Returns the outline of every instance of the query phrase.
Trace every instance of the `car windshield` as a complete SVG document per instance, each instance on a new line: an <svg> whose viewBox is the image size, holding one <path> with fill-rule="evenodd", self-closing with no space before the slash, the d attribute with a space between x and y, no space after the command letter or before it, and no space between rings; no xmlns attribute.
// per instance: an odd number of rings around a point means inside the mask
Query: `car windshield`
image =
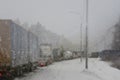
<svg viewBox="0 0 120 80"><path fill-rule="evenodd" d="M0 0L0 80L120 80L120 0Z"/></svg>

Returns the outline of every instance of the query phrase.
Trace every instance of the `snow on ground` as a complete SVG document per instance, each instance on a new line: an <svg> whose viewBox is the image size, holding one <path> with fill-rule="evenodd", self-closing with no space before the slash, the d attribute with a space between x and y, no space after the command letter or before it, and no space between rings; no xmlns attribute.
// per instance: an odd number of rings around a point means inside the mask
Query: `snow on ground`
<svg viewBox="0 0 120 80"><path fill-rule="evenodd" d="M81 63L80 60L81 59L74 59L76 60L71 60L59 62L53 64L47 67L41 68L39 68L35 71L31 73L25 75L25 77L21 78L17 78L14 80L120 80L120 70L110 67L110 65L108 63L101 61L98 59L89 59L89 69L87 70L85 70L85 64L83 63L85 63L84 59Z"/></svg>

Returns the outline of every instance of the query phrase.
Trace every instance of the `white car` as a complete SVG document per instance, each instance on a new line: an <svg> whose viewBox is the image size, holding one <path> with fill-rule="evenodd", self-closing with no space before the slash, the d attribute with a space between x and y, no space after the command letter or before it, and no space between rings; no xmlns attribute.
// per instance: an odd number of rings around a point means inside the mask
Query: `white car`
<svg viewBox="0 0 120 80"><path fill-rule="evenodd" d="M62 54L64 54L64 59L71 59L72 57L72 52L70 51L66 51Z"/></svg>

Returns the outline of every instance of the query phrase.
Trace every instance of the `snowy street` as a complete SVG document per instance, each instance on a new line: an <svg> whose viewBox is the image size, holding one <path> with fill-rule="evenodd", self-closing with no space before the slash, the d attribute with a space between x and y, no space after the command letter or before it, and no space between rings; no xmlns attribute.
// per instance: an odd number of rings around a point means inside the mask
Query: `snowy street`
<svg viewBox="0 0 120 80"><path fill-rule="evenodd" d="M59 62L54 63L51 65L47 67L41 68L39 68L35 71L25 75L25 76L21 78L17 78L14 80L120 80L120 70L110 67L108 63L101 61L98 59L89 59L89 69L87 70L84 69L84 65L85 67L84 62L85 62L84 59L81 63L80 60L81 59L74 59L76 60L71 60Z"/></svg>

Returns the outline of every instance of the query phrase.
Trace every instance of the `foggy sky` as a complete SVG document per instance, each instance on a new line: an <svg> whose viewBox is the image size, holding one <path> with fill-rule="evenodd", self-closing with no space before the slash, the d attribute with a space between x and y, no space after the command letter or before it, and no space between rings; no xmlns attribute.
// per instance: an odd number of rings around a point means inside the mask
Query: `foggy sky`
<svg viewBox="0 0 120 80"><path fill-rule="evenodd" d="M61 35L65 35L67 37L76 36L79 34L80 28L81 18L80 20L80 15L72 13L71 12L79 13L83 15L83 12L85 16L85 0L0 0L0 18L5 19L14 19L18 18L23 22L27 22L31 24L35 23L39 22L38 21L48 29ZM100 38L100 36L104 34L105 30L106 30L111 26L115 24L116 21L117 23L118 18L120 15L120 0L89 0L89 33L90 41L91 43L95 41ZM84 26L85 25L84 21L85 21L83 18L83 24Z"/></svg>
<svg viewBox="0 0 120 80"><path fill-rule="evenodd" d="M81 3L80 2L82 1L78 0L0 0L1 1L0 4L0 18L8 18L13 19L18 18L22 21L24 22L35 23L38 21L43 25L47 27L49 29L53 31L58 33L59 34L69 35L69 32L76 31L79 27L79 20L81 20L77 17L79 17L79 15L75 16L77 15L73 15L69 12L72 11L76 11L80 12ZM76 27L76 29L73 28ZM69 28L69 31L68 30Z"/></svg>

